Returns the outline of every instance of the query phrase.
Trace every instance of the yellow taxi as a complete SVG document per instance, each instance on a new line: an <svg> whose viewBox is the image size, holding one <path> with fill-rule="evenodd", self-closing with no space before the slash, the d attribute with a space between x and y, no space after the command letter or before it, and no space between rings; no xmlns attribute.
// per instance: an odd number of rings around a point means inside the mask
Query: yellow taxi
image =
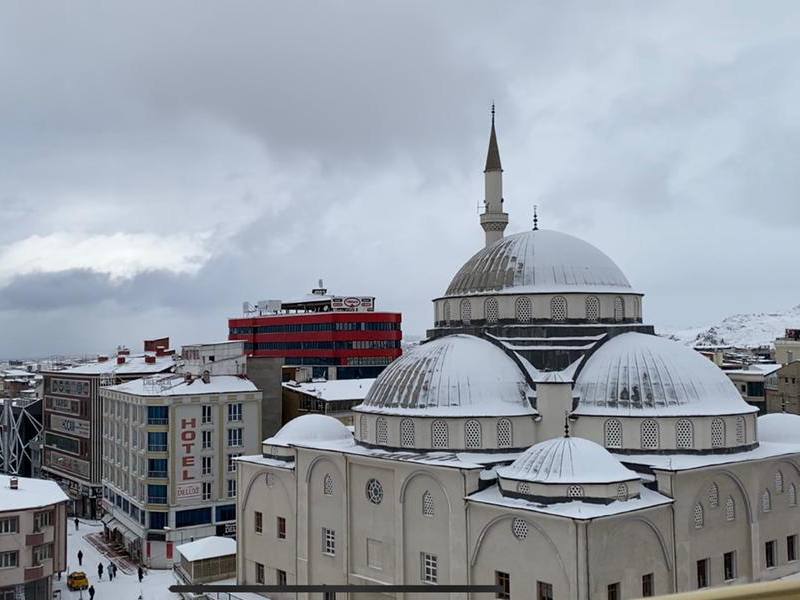
<svg viewBox="0 0 800 600"><path fill-rule="evenodd" d="M88 589L89 585L89 581L84 571L76 571L69 574L67 578L67 585L70 590Z"/></svg>

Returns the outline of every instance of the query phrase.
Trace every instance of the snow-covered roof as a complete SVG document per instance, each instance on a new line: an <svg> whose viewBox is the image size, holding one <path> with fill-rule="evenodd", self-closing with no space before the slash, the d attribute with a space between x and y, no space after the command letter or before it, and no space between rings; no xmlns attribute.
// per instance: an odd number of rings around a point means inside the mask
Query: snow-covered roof
<svg viewBox="0 0 800 600"><path fill-rule="evenodd" d="M230 375L211 375L209 383L204 383L201 378L195 378L190 384L186 382L183 374L169 374L161 376L142 378L105 388L109 390L140 396L172 396L223 393L242 393L259 391L252 381L238 376Z"/></svg>
<svg viewBox="0 0 800 600"><path fill-rule="evenodd" d="M625 467L603 447L596 443L583 438L565 436L544 441L533 446L527 450L509 466L497 469L499 477L548 484L574 484L611 483L638 479L637 474Z"/></svg>
<svg viewBox="0 0 800 600"><path fill-rule="evenodd" d="M745 403L734 385L721 369L695 351L670 340L658 336L631 332L615 336L600 346L590 357L578 375L575 390L580 399L576 414L625 415L637 416L720 415L752 413L757 409Z"/></svg>
<svg viewBox="0 0 800 600"><path fill-rule="evenodd" d="M631 465L638 465L670 471L677 471L690 470L732 463L742 463L766 459L772 459L783 456L800 454L800 444L794 443L777 443L761 441L758 447L742 452L704 454L614 454L621 462Z"/></svg>
<svg viewBox="0 0 800 600"><path fill-rule="evenodd" d="M182 544L175 548L190 562L236 554L236 541L234 538L215 536L212 536Z"/></svg>
<svg viewBox="0 0 800 600"><path fill-rule="evenodd" d="M70 500L56 481L19 477L17 489L10 489L10 477L6 475L0 475L0 512L7 511L15 511L42 507Z"/></svg>
<svg viewBox="0 0 800 600"><path fill-rule="evenodd" d="M759 441L771 442L785 444L796 444L800 445L800 415L788 413L771 413L758 417L757 422L758 437Z"/></svg>
<svg viewBox="0 0 800 600"><path fill-rule="evenodd" d="M766 376L780 369L783 365L775 363L754 363L744 367L746 368L725 370L724 372L729 375L743 375Z"/></svg>
<svg viewBox="0 0 800 600"><path fill-rule="evenodd" d="M320 381L315 381L303 383L287 382L282 384L285 389L296 391L326 401L363 400L375 381L374 377L369 379L355 379Z"/></svg>
<svg viewBox="0 0 800 600"><path fill-rule="evenodd" d="M145 362L145 354L138 355L126 355L124 363L118 364L115 357L111 357L104 361L96 361L57 371L58 375L96 375L109 374L122 375L139 374L160 373L174 366L175 362L172 355L160 356L155 356L155 363L149 363Z"/></svg>
<svg viewBox="0 0 800 600"><path fill-rule="evenodd" d="M339 420L329 416L320 414L305 414L293 419L286 424L273 436L262 442L267 445L287 447L291 445L298 445L308 443L331 442L340 442L353 443L353 437L351 431Z"/></svg>
<svg viewBox="0 0 800 600"><path fill-rule="evenodd" d="M356 411L389 414L437 416L472 416L531 415L536 414L527 398L532 392L523 373L511 357L492 343L474 336L459 334L439 338L413 348L390 364L377 378L362 404L355 407Z"/></svg>
<svg viewBox="0 0 800 600"><path fill-rule="evenodd" d="M505 237L478 252L463 265L451 282L445 296L459 296L467 294L492 292L515 293L589 292L608 293L634 293L625 275L609 257L592 245L576 237L550 230L532 230Z"/></svg>

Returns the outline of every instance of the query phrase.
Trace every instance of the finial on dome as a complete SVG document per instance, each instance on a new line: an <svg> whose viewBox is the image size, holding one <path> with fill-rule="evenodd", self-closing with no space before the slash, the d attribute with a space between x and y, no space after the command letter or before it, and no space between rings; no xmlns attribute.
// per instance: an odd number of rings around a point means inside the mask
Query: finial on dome
<svg viewBox="0 0 800 600"><path fill-rule="evenodd" d="M538 205L535 204L533 208L533 230L536 231L538 230Z"/></svg>
<svg viewBox="0 0 800 600"><path fill-rule="evenodd" d="M569 439L570 435L569 416L569 411L564 411L564 437Z"/></svg>

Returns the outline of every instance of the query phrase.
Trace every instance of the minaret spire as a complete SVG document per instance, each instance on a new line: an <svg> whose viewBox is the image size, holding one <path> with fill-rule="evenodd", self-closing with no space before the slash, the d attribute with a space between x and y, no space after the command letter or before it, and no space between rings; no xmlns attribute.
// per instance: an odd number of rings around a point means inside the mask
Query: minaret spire
<svg viewBox="0 0 800 600"><path fill-rule="evenodd" d="M495 126L495 106L492 102L491 111L491 131L484 173L485 181L485 195L484 204L485 210L480 216L480 223L485 232L485 245L488 247L503 237L503 233L508 223L508 214L503 211L502 182L502 168L500 158Z"/></svg>

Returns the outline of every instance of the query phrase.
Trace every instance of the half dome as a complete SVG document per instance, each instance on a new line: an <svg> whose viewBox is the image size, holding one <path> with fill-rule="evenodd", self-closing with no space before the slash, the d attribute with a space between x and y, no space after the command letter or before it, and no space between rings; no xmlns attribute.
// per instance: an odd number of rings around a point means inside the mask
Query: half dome
<svg viewBox="0 0 800 600"><path fill-rule="evenodd" d="M342 442L353 441L352 433L340 420L326 415L316 414L306 414L293 419L286 424L273 436L264 440L263 444L269 446L286 447L311 442L315 443L324 442Z"/></svg>
<svg viewBox="0 0 800 600"><path fill-rule="evenodd" d="M550 230L531 230L508 236L481 250L466 262L452 280L446 292L445 296L459 296L467 294L492 292L523 293L583 292L632 293L631 285L619 267L604 253L592 245L576 237Z"/></svg>
<svg viewBox="0 0 800 600"><path fill-rule="evenodd" d="M734 385L721 369L695 351L670 340L653 335L631 332L615 336L598 348L590 357L579 373L575 386L579 401L575 414L582 415L681 416L716 416L754 413L757 409L745 403Z"/></svg>
<svg viewBox="0 0 800 600"><path fill-rule="evenodd" d="M757 421L758 427L758 437L759 441L785 444L793 444L800 445L800 415L788 413L772 413L758 417Z"/></svg>
<svg viewBox="0 0 800 600"><path fill-rule="evenodd" d="M502 350L490 342L471 335L458 334L438 338L414 348L390 364L376 379L362 404L354 408L360 412L404 415L464 417L471 416L531 415L536 414L528 398L533 395L525 375L515 361Z"/></svg>

